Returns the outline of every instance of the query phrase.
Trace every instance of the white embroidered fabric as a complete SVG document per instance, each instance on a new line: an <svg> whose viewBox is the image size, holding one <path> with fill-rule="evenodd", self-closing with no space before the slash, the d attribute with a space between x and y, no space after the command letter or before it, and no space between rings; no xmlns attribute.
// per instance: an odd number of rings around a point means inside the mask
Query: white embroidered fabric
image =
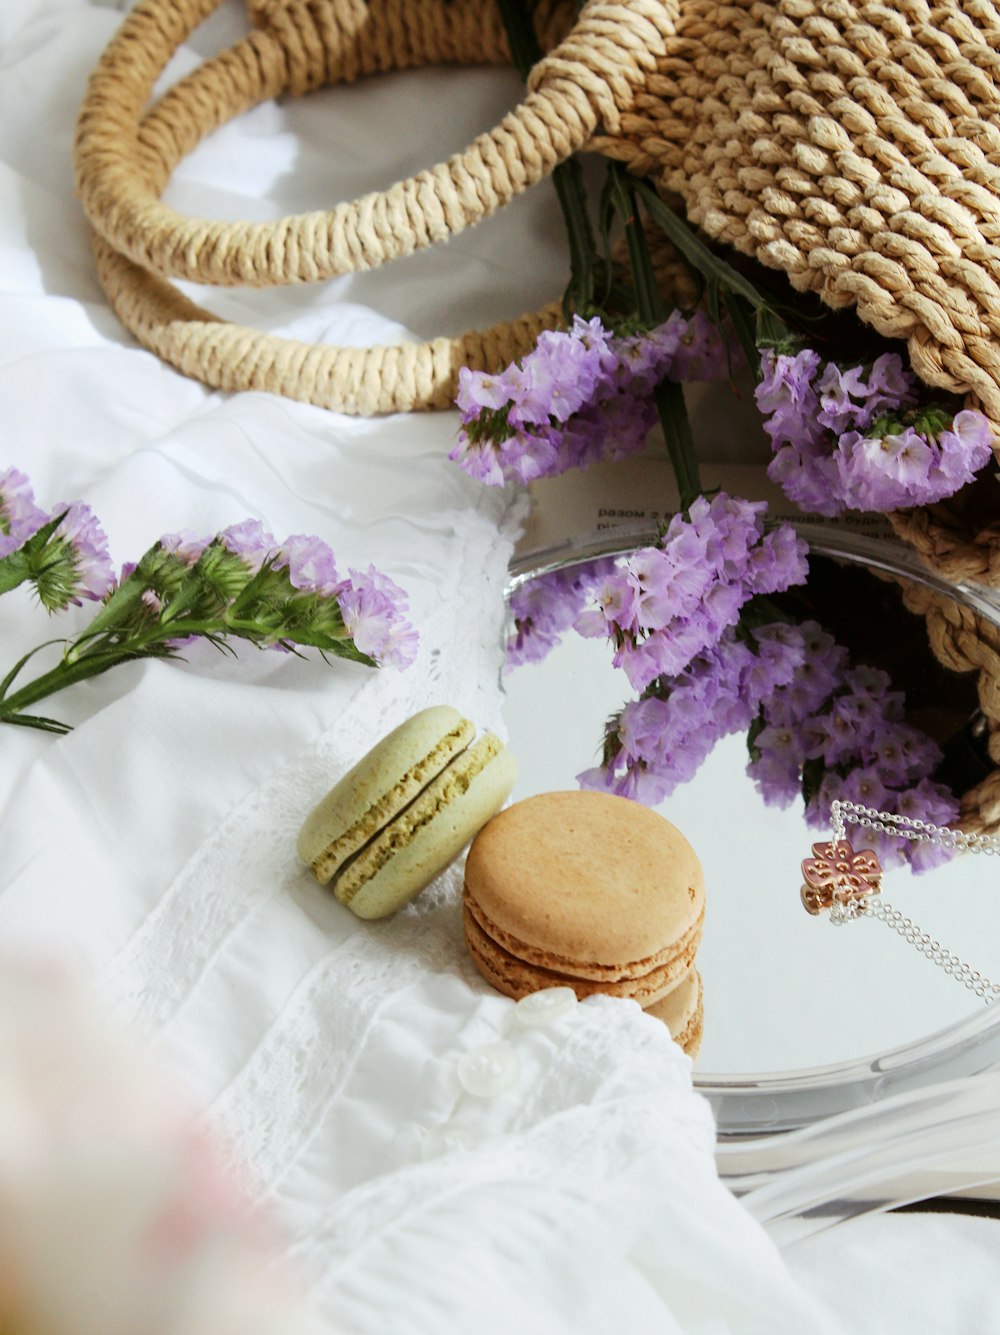
<svg viewBox="0 0 1000 1335"><path fill-rule="evenodd" d="M715 1335L840 1330L834 1297L795 1277L763 1231L717 1181L708 1109L692 1090L689 1064L660 1025L629 1003L594 997L546 1025L531 1027L473 971L461 941L459 864L392 921L362 924L332 899L294 859L295 832L311 806L377 737L422 705L450 701L483 728L501 729L501 591L523 503L470 481L445 458L457 425L454 413L357 421L264 395L218 396L166 369L122 335L95 281L86 229L73 197L70 145L83 82L125 8L92 0L5 0L0 19L0 391L4 425L0 463L28 471L41 505L81 495L98 511L117 561L133 559L161 534L187 527L206 534L249 516L277 534L316 533L330 541L343 568L376 564L407 590L422 639L419 661L404 674L259 652L228 659L195 645L186 663L135 663L47 702L75 731L60 739L8 728L0 739L0 942L6 952L74 960L196 1096L203 1125L224 1138L253 1200L278 1226L285 1252L330 1330L386 1335L532 1332L583 1335L628 1327ZM170 184L172 202L199 215L266 217L361 194L451 153L504 113L518 93L512 74L442 68L258 109L207 139ZM537 191L447 246L373 273L282 294L211 293L213 308L299 337L368 342L460 329L531 309L557 295L566 270L558 215L550 193ZM82 626L89 610L76 609L55 628L19 589L0 602L1 671L40 639ZM231 0L175 62L178 71L244 32L243 6ZM506 1084L489 1098L462 1086L463 1061L500 1044Z"/></svg>

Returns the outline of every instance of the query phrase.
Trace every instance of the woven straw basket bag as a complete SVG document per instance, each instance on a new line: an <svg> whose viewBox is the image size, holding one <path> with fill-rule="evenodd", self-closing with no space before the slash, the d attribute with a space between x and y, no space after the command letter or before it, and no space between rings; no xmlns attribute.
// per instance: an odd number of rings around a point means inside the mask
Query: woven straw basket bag
<svg viewBox="0 0 1000 1335"><path fill-rule="evenodd" d="M907 342L912 367L927 383L967 397L1000 427L1000 18L989 0L852 4L844 0L592 0L540 0L533 10L545 56L533 72L525 101L467 150L377 194L271 224L214 222L186 217L163 205L160 196L178 162L208 133L262 101L391 70L444 62L491 63L509 60L495 0L248 0L252 32L150 103L153 87L175 50L222 0L139 0L89 81L77 133L77 184L94 235L99 277L118 316L139 341L177 368L220 389L264 389L342 411L365 414L450 405L460 365L493 370L520 355L561 318L559 304L487 330L394 347L361 349L306 345L221 321L179 293L170 280L259 287L320 280L371 267L441 241L496 211L580 148L598 149L651 179L711 237L779 271L835 308L851 306L882 335ZM987 476L948 502L891 516L897 529L941 572L1000 585L1000 491ZM925 616L936 656L955 671L976 672L992 762L1000 767L1000 636L968 609L913 586L907 598ZM965 828L995 829L1000 822L1000 771L993 772L962 800ZM667 265L667 294L681 302L693 290L682 272Z"/></svg>
<svg viewBox="0 0 1000 1335"><path fill-rule="evenodd" d="M459 367L496 368L529 350L540 331L559 323L559 304L490 329L419 344L363 349L307 345L222 322L181 295L169 280L258 287L316 281L371 268L448 238L496 211L586 144L600 127L618 132L621 109L631 107L673 30L660 0L593 0L578 18L575 0L542 0L535 17L540 39L550 53L536 69L525 101L461 154L387 189L333 208L262 224L213 222L188 218L163 205L159 198L176 165L207 133L262 101L391 70L445 62L509 63L506 38L494 0L250 0L251 35L193 72L148 110L152 88L175 49L222 0L142 0L124 23L92 76L78 122L76 157L78 191L94 230L99 277L118 316L139 341L182 371L223 389L263 389L350 413L370 414L450 405Z"/></svg>

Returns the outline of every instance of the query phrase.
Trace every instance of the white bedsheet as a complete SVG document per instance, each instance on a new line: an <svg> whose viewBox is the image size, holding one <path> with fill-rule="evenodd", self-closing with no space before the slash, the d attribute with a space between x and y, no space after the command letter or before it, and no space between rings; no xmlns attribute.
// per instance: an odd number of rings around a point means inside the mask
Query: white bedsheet
<svg viewBox="0 0 1000 1335"><path fill-rule="evenodd" d="M3 0L0 28L0 460L29 472L41 505L84 496L102 517L116 561L133 558L162 533L185 527L205 533L252 516L278 534L320 533L345 566L375 563L407 589L423 647L405 674L246 652L235 661L198 646L185 664L148 663L118 670L47 704L76 730L61 740L8 727L0 736L0 946L73 959L148 1037L245 1161L249 1190L276 1215L288 1251L331 1331L603 1331L638 1324L662 1332L986 1331L1000 1329L996 1225L989 1221L892 1217L848 1226L781 1254L714 1177L710 1115L691 1089L689 1065L658 1025L629 1004L594 998L547 1030L526 1031L465 962L456 912L458 872L449 873L410 910L385 925L363 926L312 885L293 858L294 831L307 810L374 737L425 703L450 700L484 726L502 727L498 681L502 581L524 503L477 487L445 459L456 426L452 414L359 421L263 395L219 396L179 376L133 345L109 313L92 272L87 232L71 188L71 138L86 75L120 19L115 5L75 0ZM495 119L517 94L511 75L449 70L394 77L290 107L265 106L214 136L184 166L168 197L193 213L269 217L359 194L446 155ZM288 293L211 295L215 310L303 337L362 342L454 331L538 305L559 291L565 278L559 227L545 190L447 247L362 277ZM454 1067L462 1052L507 1037L522 1058L521 1082L496 1101L462 1097ZM0 669L54 630L21 589L0 603ZM177 62L178 70L244 31L239 2L231 0ZM444 1126L461 1129L467 1150L436 1153Z"/></svg>

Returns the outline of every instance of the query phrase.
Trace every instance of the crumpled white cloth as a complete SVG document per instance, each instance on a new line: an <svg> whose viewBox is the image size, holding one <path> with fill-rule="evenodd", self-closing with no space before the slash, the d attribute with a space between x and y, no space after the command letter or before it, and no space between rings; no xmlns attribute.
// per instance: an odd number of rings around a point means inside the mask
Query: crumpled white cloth
<svg viewBox="0 0 1000 1335"><path fill-rule="evenodd" d="M131 344L110 314L93 276L84 221L72 197L70 144L85 77L118 21L117 6L77 0L7 0L0 15L0 461L29 471L42 505L83 495L103 519L116 560L132 559L161 533L187 527L205 533L252 516L278 534L320 533L345 566L375 563L408 591L423 647L406 674L247 652L234 661L199 645L184 664L134 664L47 703L77 729L61 740L7 728L0 738L0 943L9 950L75 959L183 1079L285 1237L284 1249L333 1332L601 1332L641 1319L647 1329L717 1335L861 1329L836 1318L838 1299L807 1265L792 1270L714 1175L711 1120L665 1030L630 1004L596 997L547 1029L527 1030L470 967L461 945L456 868L392 922L362 925L315 886L294 858L294 833L309 807L376 737L422 705L449 700L483 727L500 727L501 588L522 511L517 497L486 492L447 462L454 414L358 421L262 395L218 396L177 375ZM286 107L264 106L213 136L182 168L170 197L195 212L266 217L358 194L448 154L498 118L518 92L510 74L445 70L388 78ZM290 333L367 341L456 330L542 304L564 281L563 241L550 195L540 191L442 249L362 277L282 294L211 293L209 305ZM455 1075L461 1055L498 1040L512 1043L521 1066L517 1084L494 1100L464 1095ZM21 589L0 602L1 668L45 636L83 624L87 608L50 624ZM175 62L178 70L242 31L241 5L232 0ZM950 1246L946 1228L882 1233L882 1257ZM852 1249L852 1279L871 1262L863 1249Z"/></svg>

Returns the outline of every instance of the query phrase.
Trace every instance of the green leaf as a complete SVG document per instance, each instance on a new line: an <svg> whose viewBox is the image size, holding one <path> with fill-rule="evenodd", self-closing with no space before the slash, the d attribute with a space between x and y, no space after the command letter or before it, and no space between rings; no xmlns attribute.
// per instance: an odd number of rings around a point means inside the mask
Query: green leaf
<svg viewBox="0 0 1000 1335"><path fill-rule="evenodd" d="M5 698L8 690L22 669L32 657L43 649L54 644L64 643L67 641L60 639L52 639L39 644L22 656L0 682L0 700Z"/></svg>
<svg viewBox="0 0 1000 1335"><path fill-rule="evenodd" d="M0 712L0 722L49 732L59 735L64 735L72 731L72 726L53 719L42 716Z"/></svg>
<svg viewBox="0 0 1000 1335"><path fill-rule="evenodd" d="M30 577L30 566L22 547L12 552L0 559L0 595L17 587Z"/></svg>
<svg viewBox="0 0 1000 1335"><path fill-rule="evenodd" d="M637 215L634 190L630 187L633 179L617 163L612 163L609 170L611 198L624 223L625 234L640 320L649 328L662 323L667 316L662 296L657 285L649 254L647 242Z"/></svg>
<svg viewBox="0 0 1000 1335"><path fill-rule="evenodd" d="M41 553L69 510L64 510L50 519L31 535L19 548L0 559L0 594L10 591L32 577L35 560Z"/></svg>
<svg viewBox="0 0 1000 1335"><path fill-rule="evenodd" d="M289 647L295 644L302 644L345 659L373 667L378 666L376 660L359 650L350 638L338 639L318 631L295 631L294 637L282 638L279 642Z"/></svg>
<svg viewBox="0 0 1000 1335"><path fill-rule="evenodd" d="M729 293L725 299L726 310L755 380L760 380L760 358L756 338L756 324L750 304L737 294Z"/></svg>
<svg viewBox="0 0 1000 1335"><path fill-rule="evenodd" d="M742 296L755 310L772 305L752 283L707 246L684 220L664 203L654 189L637 178L633 178L635 190L655 222L661 227L680 254L703 276L710 287L714 283Z"/></svg>
<svg viewBox="0 0 1000 1335"><path fill-rule="evenodd" d="M683 388L677 381L664 380L655 388L654 397L665 439L670 460L678 485L680 510L686 513L693 502L703 492L694 447L693 435L684 399Z"/></svg>
<svg viewBox="0 0 1000 1335"><path fill-rule="evenodd" d="M145 581L134 571L126 581L117 587L103 603L100 609L67 651L67 660L72 661L78 658L84 646L98 637L121 628L127 616L133 611L140 601L145 588Z"/></svg>

